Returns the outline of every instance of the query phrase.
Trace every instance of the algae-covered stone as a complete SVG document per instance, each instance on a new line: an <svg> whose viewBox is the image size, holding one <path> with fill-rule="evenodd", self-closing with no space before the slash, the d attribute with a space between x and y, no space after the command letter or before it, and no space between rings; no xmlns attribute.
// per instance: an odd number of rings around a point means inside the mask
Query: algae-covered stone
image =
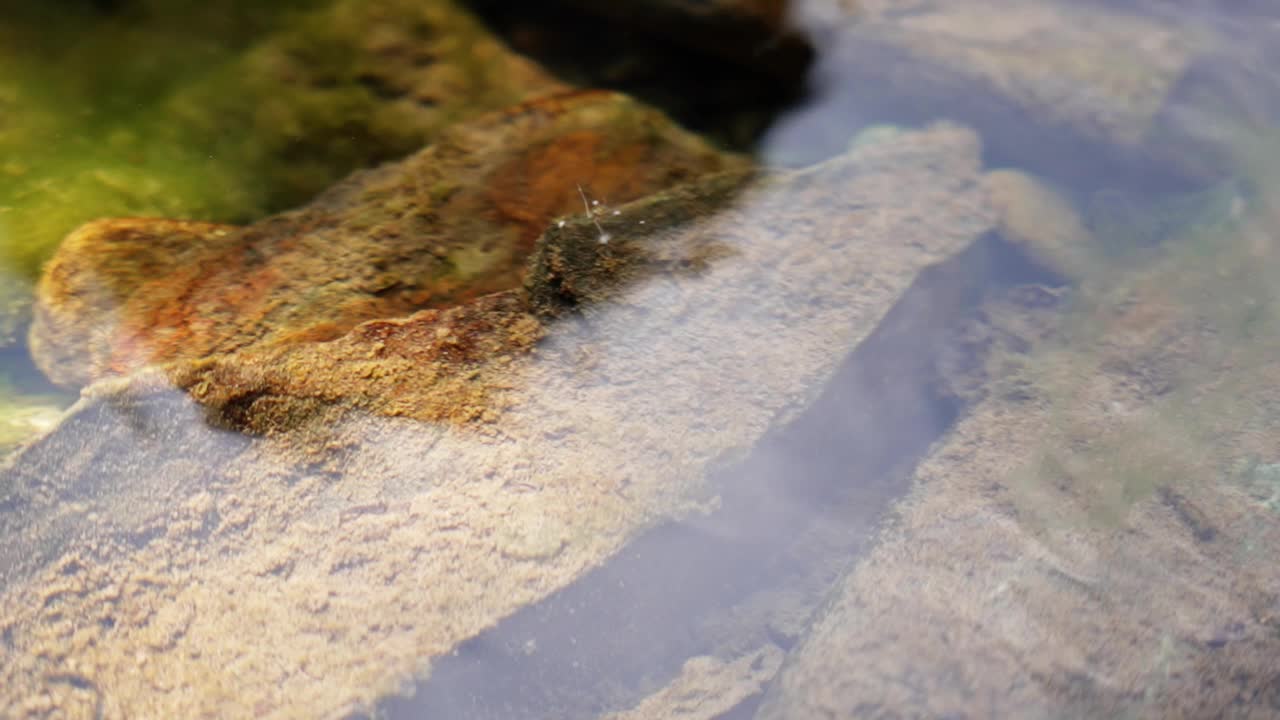
<svg viewBox="0 0 1280 720"><path fill-rule="evenodd" d="M1248 190L1237 180L1228 180L1191 191L1156 195L1126 191L1114 188L1101 188L1090 194L1083 204L1082 215L1102 254L1112 260L1140 256L1169 241L1191 234L1201 234L1230 224L1243 213Z"/></svg>
<svg viewBox="0 0 1280 720"><path fill-rule="evenodd" d="M370 321L335 341L259 348L96 383L61 426L0 470L0 536L0 626L11 651L0 656L0 707L21 718L28 702L56 711L96 702L110 715L315 717L359 712L501 618L573 582L655 522L696 511L711 501L707 474L803 408L905 293L921 270L948 259L990 230L995 219L981 188L976 137L966 130L940 126L796 173L759 179L720 176L650 198L554 223L541 242L528 287L398 319Z"/></svg>
<svg viewBox="0 0 1280 720"><path fill-rule="evenodd" d="M107 220L90 223L71 235L48 266L41 281L31 346L36 361L55 382L74 386L156 362L200 358L265 344L333 339L362 321L400 316L425 307L439 307L520 284L523 264L541 230L555 217L582 210L585 202L624 202L707 173L743 166L744 159L720 153L670 123L663 115L618 95L591 92L548 97L457 126L412 158L353 177L303 208L243 228L171 221Z"/></svg>
<svg viewBox="0 0 1280 720"><path fill-rule="evenodd" d="M224 153L244 164L246 183L263 190L263 206L274 211L300 202L351 171L412 153L453 123L564 88L562 84L531 62L511 52L459 3L451 0L336 0L248 50L238 62L165 99L163 110L216 158Z"/></svg>
<svg viewBox="0 0 1280 720"><path fill-rule="evenodd" d="M105 17L75 3L38 3L8 14L0 28L0 242L0 262L33 278L58 241L79 224L103 216L152 216L240 222L302 202L351 171L409 154L451 123L562 87L557 81L508 49L453 0L298 0L286 3L217 2L202 4L159 0L133 4Z"/></svg>

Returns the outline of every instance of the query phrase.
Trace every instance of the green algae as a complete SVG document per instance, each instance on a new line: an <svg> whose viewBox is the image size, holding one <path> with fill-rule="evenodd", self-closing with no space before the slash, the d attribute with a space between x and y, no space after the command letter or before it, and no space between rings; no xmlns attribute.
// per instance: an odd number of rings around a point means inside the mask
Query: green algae
<svg viewBox="0 0 1280 720"><path fill-rule="evenodd" d="M1239 179L1228 179L1194 190L1149 197L1142 197L1116 190L1105 190L1095 193L1089 198L1085 213L1097 244L1096 251L1102 264L1129 257L1143 260L1145 252L1169 241L1191 240L1203 246L1201 240L1215 236L1230 223L1238 209L1243 190Z"/></svg>
<svg viewBox="0 0 1280 720"><path fill-rule="evenodd" d="M191 0L154 0L130 3L117 14L102 14L84 3L28 4L6 9L0 32L0 185L0 264L33 279L42 261L65 233L80 223L102 215L158 215L234 217L261 211L238 179L250 170L240 158L211 158L206 145L165 118L161 108L167 96L233 60L242 48L309 3L301 0L272 4L269 10L247 2L196 3Z"/></svg>
<svg viewBox="0 0 1280 720"><path fill-rule="evenodd" d="M492 79L511 68L495 60L495 43L485 44L480 26L446 0L282 0L268 4L241 0L125 0L108 12L89 2L23 3L0 0L0 239L0 409L0 456L47 427L68 399L40 393L42 382L21 372L21 345L30 320L31 288L43 264L63 237L82 223L104 216L150 216L243 222L301 202L354 169L406 154L461 114L514 102L512 88ZM441 92L437 108L426 95L406 101L402 96L418 87L390 88L397 82Z"/></svg>
<svg viewBox="0 0 1280 720"><path fill-rule="evenodd" d="M477 22L446 0L287 0L270 4L239 0L132 0L110 14L93 10L89 3L25 4L6 13L0 25L0 267L32 279L61 238L79 224L102 216L154 216L240 223L300 203L352 170L407 154L424 143L430 133L467 113L513 103L527 78L510 72Z"/></svg>
<svg viewBox="0 0 1280 720"><path fill-rule="evenodd" d="M1184 509L1180 493L1192 494L1208 482L1234 484L1269 510L1280 510L1280 467L1264 441L1280 424L1272 389L1280 372L1280 256L1275 249L1276 218L1280 218L1280 176L1272 162L1280 157L1280 138L1244 132L1233 139L1231 151L1240 158L1235 178L1192 191L1134 203L1093 226L1109 262L1099 262L1076 290L1060 336L1038 347L1022 365L1023 376L1000 381L1032 388L1034 399L1052 410L1060 439L1045 443L1040 460L1012 477L1025 516L1036 527L1116 529L1125 525L1135 504L1156 497L1197 528L1196 511ZM1122 378L1124 405L1094 406L1090 393L1097 377ZM1078 492L1072 508L1052 498L1056 488L1071 486Z"/></svg>

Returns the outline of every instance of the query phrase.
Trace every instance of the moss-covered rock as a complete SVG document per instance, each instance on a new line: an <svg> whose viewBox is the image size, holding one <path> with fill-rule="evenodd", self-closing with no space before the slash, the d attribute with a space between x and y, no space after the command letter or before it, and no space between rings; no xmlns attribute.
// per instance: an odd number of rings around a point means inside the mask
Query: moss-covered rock
<svg viewBox="0 0 1280 720"><path fill-rule="evenodd" d="M323 194L310 205L245 228L183 221L101 220L82 227L65 241L42 277L31 340L34 359L54 381L73 386L152 363L214 356L259 345L333 339L363 321L401 316L422 308L440 307L520 284L525 261L541 231L553 218L584 211L584 203L628 201L710 173L744 166L745 159L721 153L671 124L663 115L616 94L587 92L548 97L454 127L412 158L358 175Z"/></svg>
<svg viewBox="0 0 1280 720"><path fill-rule="evenodd" d="M130 2L108 15L71 3L29 4L0 25L0 221L0 262L31 278L59 240L80 223L101 216L160 216L239 222L300 202L354 169L408 154L457 119L507 105L559 85L535 67L511 53L452 0L298 0L275 4L224 1L204 4L180 0Z"/></svg>

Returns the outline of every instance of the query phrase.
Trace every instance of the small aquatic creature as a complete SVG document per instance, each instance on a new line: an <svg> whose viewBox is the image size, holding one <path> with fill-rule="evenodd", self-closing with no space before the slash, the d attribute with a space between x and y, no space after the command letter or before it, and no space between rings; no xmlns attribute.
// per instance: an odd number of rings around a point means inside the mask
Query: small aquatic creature
<svg viewBox="0 0 1280 720"><path fill-rule="evenodd" d="M595 208L600 207L599 200L591 200L590 203L580 183L577 187L579 194L583 202L586 214L592 221L599 233L598 239L600 244L607 244L611 238L610 234L603 229L598 220ZM618 211L614 211L614 216L621 213Z"/></svg>

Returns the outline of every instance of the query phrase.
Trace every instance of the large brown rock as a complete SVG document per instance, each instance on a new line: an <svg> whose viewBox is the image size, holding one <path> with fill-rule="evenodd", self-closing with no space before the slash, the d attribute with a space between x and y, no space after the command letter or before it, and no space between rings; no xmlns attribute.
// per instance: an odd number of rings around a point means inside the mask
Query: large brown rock
<svg viewBox="0 0 1280 720"><path fill-rule="evenodd" d="M445 306L519 284L524 263L542 229L555 217L582 211L584 192L594 201L620 202L646 195L710 172L743 167L744 160L718 152L670 123L665 117L619 95L589 92L548 97L447 130L427 148L406 160L354 176L303 208L244 227L162 220L115 219L92 222L71 235L48 264L40 282L31 345L36 361L55 383L76 386L159 362L207 357L267 344L326 340L340 336L362 321L400 316L422 308Z"/></svg>
<svg viewBox="0 0 1280 720"><path fill-rule="evenodd" d="M0 470L0 635L10 651L0 656L0 714L15 717L243 716L316 717L360 711L499 619L573 582L655 522L696 511L713 501L706 475L808 404L850 351L868 337L923 269L952 257L994 225L980 181L977 141L969 131L941 126L868 148L802 172L762 178L726 174L609 211L554 223L539 243L525 289L503 292L451 307L365 323L331 343L266 344L205 360L179 362L94 384L60 427Z"/></svg>

